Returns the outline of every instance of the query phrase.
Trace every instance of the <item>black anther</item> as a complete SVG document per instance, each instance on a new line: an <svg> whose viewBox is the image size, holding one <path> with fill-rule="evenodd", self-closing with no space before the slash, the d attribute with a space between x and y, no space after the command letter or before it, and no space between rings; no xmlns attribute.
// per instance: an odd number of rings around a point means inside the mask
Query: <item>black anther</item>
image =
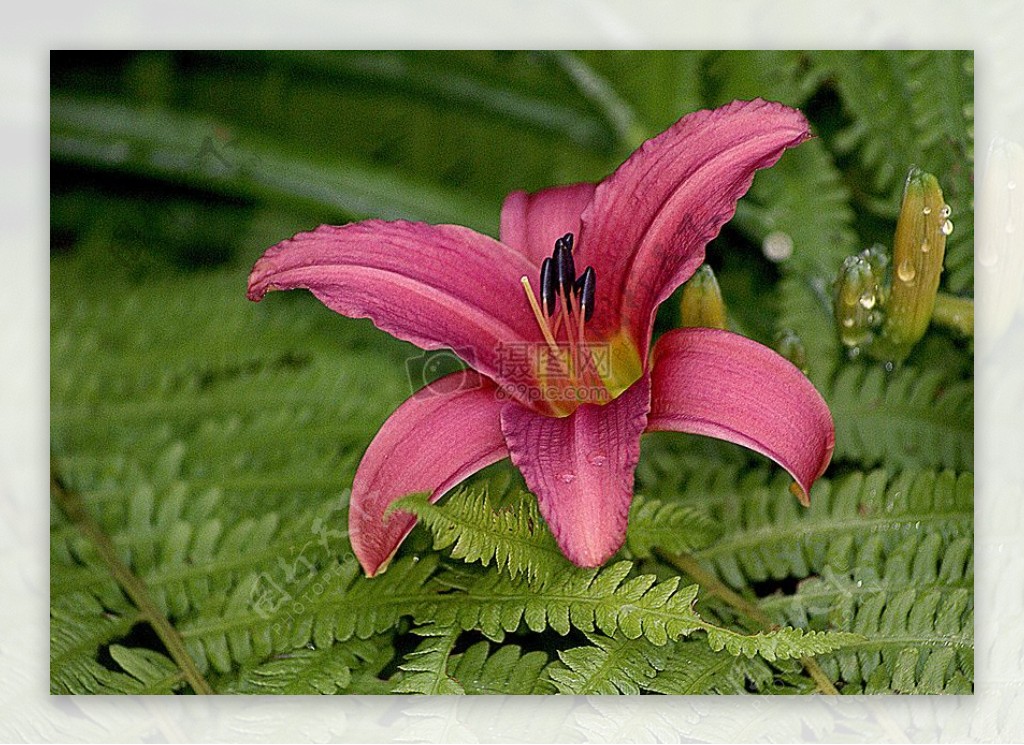
<svg viewBox="0 0 1024 745"><path fill-rule="evenodd" d="M571 242L567 244L562 238L556 244L553 259L558 286L560 287L567 312L569 311L571 294L572 294L576 277L574 262L570 246Z"/></svg>
<svg viewBox="0 0 1024 745"><path fill-rule="evenodd" d="M585 323L593 317L596 286L596 275L593 267L588 266L579 278L575 281L574 292L579 302Z"/></svg>
<svg viewBox="0 0 1024 745"><path fill-rule="evenodd" d="M552 316L555 311L558 285L554 262L552 258L548 257L542 263L540 274L540 285L541 305L544 311L547 316Z"/></svg>

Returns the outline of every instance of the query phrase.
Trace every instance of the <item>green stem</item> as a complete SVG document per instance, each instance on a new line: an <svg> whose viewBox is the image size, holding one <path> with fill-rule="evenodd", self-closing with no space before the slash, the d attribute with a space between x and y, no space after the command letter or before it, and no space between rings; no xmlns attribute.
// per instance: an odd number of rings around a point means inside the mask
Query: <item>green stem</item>
<svg viewBox="0 0 1024 745"><path fill-rule="evenodd" d="M755 604L743 597L727 586L711 573L702 567L692 555L684 553L680 554L669 554L659 551L656 555L680 571L690 576L701 588L720 599L767 630L777 628L768 615ZM811 656L801 656L801 662L822 693L829 695L838 695L838 691L819 665Z"/></svg>
<svg viewBox="0 0 1024 745"><path fill-rule="evenodd" d="M144 582L132 572L128 566L121 561L110 538L87 510L80 496L64 487L51 466L51 495L59 507L93 544L116 581L139 610L142 617L150 624L181 671L183 676L196 694L214 694L213 690L200 672L177 631L153 601Z"/></svg>
<svg viewBox="0 0 1024 745"><path fill-rule="evenodd" d="M974 304L972 299L955 296L940 292L936 296L932 319L932 323L954 331L966 337L974 337Z"/></svg>

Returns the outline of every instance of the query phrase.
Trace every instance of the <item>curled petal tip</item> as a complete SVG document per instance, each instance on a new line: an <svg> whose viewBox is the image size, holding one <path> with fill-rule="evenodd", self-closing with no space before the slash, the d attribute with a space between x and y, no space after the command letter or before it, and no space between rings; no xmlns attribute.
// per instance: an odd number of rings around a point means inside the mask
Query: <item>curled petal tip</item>
<svg viewBox="0 0 1024 745"><path fill-rule="evenodd" d="M689 432L734 442L767 456L786 469L796 482L792 493L804 504L808 505L811 486L823 474L831 459L835 440L834 425L826 403L803 374L791 363L767 347L730 332L704 328L687 328L669 332L662 336L655 349L650 429Z"/></svg>
<svg viewBox="0 0 1024 745"><path fill-rule="evenodd" d="M810 507L810 497L808 491L797 482L791 482L789 489L790 491L804 507Z"/></svg>

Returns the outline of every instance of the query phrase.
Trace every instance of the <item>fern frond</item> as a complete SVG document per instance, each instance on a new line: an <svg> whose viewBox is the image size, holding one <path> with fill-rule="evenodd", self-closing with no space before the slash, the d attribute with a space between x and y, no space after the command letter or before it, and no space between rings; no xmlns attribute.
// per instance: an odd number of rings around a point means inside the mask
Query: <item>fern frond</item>
<svg viewBox="0 0 1024 745"><path fill-rule="evenodd" d="M758 50L754 51L722 51L711 54L706 74L708 81L704 84L714 90L710 102L714 106L724 105L735 99L753 99L759 97L797 107L803 105L819 84L823 74L820 70L808 65L805 53L791 50Z"/></svg>
<svg viewBox="0 0 1024 745"><path fill-rule="evenodd" d="M841 150L848 152L856 148L861 160L872 173L873 191L897 198L903 177L911 165L923 164L920 134L915 127L916 113L913 106L912 75L907 57L899 52L830 51L815 53L812 57L833 79L839 91L843 105L851 115L853 122L837 140Z"/></svg>
<svg viewBox="0 0 1024 745"><path fill-rule="evenodd" d="M973 575L972 541L969 534L944 542L937 533L918 533L889 551L877 542L868 542L859 551L854 570L846 572L824 571L821 576L802 583L794 595L764 599L760 606L778 621L845 629L864 635L864 639L820 660L825 671L841 678L849 689L872 693L891 692L914 693L969 692L973 675Z"/></svg>
<svg viewBox="0 0 1024 745"><path fill-rule="evenodd" d="M314 573L290 583L278 583L266 575L250 575L227 596L208 599L195 615L182 620L179 629L194 658L208 661L215 669L227 672L232 660L265 659L274 653L281 653L302 647L311 642L318 648L326 648L336 641L343 642L355 637L365 639L393 628L401 617L409 615L438 592L438 587L424 587L438 565L435 557L427 557L423 561L411 560L393 563L387 573L373 580L364 579L354 560L332 563Z"/></svg>
<svg viewBox="0 0 1024 745"><path fill-rule="evenodd" d="M680 588L678 576L657 584L654 576L648 575L627 579L632 567L631 562L620 562L598 570L568 569L550 579L541 589L521 578L512 581L503 575L490 574L481 576L466 586L462 595L451 594L437 597L429 608L430 616L443 624L458 622L469 628L477 628L492 639L502 639L505 632L515 631L523 621L531 631L538 632L551 628L564 636L572 627L587 632L599 629L608 636L621 633L629 639L644 636L656 644L664 644L668 639L687 634L701 627L701 621L691 608L698 588L694 585Z"/></svg>
<svg viewBox="0 0 1024 745"><path fill-rule="evenodd" d="M478 490L462 489L447 497L441 506L429 504L428 495L413 495L398 502L395 507L416 515L433 534L435 550L452 547L451 557L469 562L479 562L487 567L493 562L498 569L506 571L514 577L522 573L532 580L543 580L569 566L569 562L563 556L538 509L536 496L521 490L512 495L509 505L496 508L486 487Z"/></svg>
<svg viewBox="0 0 1024 745"><path fill-rule="evenodd" d="M820 140L814 139L787 153L772 169L758 174L748 195L739 203L734 223L760 245L771 232L782 231L792 240L792 254L781 263L784 269L809 277L832 277L845 257L856 251L856 236L853 230L853 212L850 206L850 194L828 152Z"/></svg>
<svg viewBox="0 0 1024 745"><path fill-rule="evenodd" d="M788 490L789 479L779 476L759 486L756 481L711 507L722 522L723 534L713 545L694 552L694 556L732 587L741 588L763 580L808 577L829 567L843 572L863 561L862 550L891 551L904 542L908 533L922 530L943 537L943 545L956 538L970 535L973 527L973 478L970 473L957 475L952 472L908 472L892 477L882 470L863 474L857 473L832 481L821 478L812 491L810 508L798 508ZM700 495L687 495L687 499L700 499Z"/></svg>
<svg viewBox="0 0 1024 745"><path fill-rule="evenodd" d="M565 667L550 667L548 674L559 693L578 695L601 694L618 694L635 695L648 688L651 681L664 666L667 649L652 644L643 638L637 639L612 638L595 634L587 634L591 645L573 648L559 652L559 657Z"/></svg>
<svg viewBox="0 0 1024 745"><path fill-rule="evenodd" d="M273 694L296 695L350 693L383 693L391 689L375 677L389 660L391 655L390 644L384 646L371 640L352 639L326 648L299 648L275 655L261 664L242 667L236 678L226 685L222 692L238 694ZM379 685L368 688L353 678L369 678L377 681Z"/></svg>
<svg viewBox="0 0 1024 745"><path fill-rule="evenodd" d="M97 650L127 635L138 619L122 598L119 615L108 611L92 595L81 594L56 598L51 602L50 621L50 693L63 694L113 692L131 687L131 681L100 665L97 659Z"/></svg>
<svg viewBox="0 0 1024 745"><path fill-rule="evenodd" d="M138 682L138 688L134 690L129 689L122 692L143 695L171 694L183 686L184 680L181 672L172 660L160 653L146 648L132 648L114 644L108 649L111 657L131 678Z"/></svg>
<svg viewBox="0 0 1024 745"><path fill-rule="evenodd" d="M707 513L693 506L637 494L634 498L630 510L625 548L631 556L638 558L650 558L656 548L672 553L688 552L706 546L718 536L719 528Z"/></svg>
<svg viewBox="0 0 1024 745"><path fill-rule="evenodd" d="M841 370L826 396L836 424L836 444L835 457L853 459L865 466L880 464L901 468L940 467L968 470L973 468L974 453L973 420L973 383L969 381L951 382L935 370L920 371L908 366L888 375L880 366L848 365Z"/></svg>
<svg viewBox="0 0 1024 745"><path fill-rule="evenodd" d="M756 657L752 659L742 656L736 656L724 651L715 651L706 644L695 640L677 642L675 652L665 658L663 666L647 684L647 689L652 692L670 695L692 695L714 693L733 695L748 693L748 684L754 691L767 692L774 676L772 671L765 662Z"/></svg>
<svg viewBox="0 0 1024 745"><path fill-rule="evenodd" d="M447 672L448 665L453 649L461 630L455 627L444 627L433 623L414 629L413 632L424 637L424 641L412 652L407 655L404 662L400 665L400 669L404 674L394 689L395 693L410 693L430 695L447 694L465 694L465 688Z"/></svg>
<svg viewBox="0 0 1024 745"><path fill-rule="evenodd" d="M732 655L751 657L758 655L769 661L780 659L791 659L822 654L866 641L864 637L856 633L807 631L797 628L782 628L747 636L728 629L713 627L707 630L710 647L715 651L727 650Z"/></svg>
<svg viewBox="0 0 1024 745"><path fill-rule="evenodd" d="M541 651L534 651L523 654L519 645L507 644L499 647L491 654L491 643L481 640L460 654L452 656L449 665L449 673L463 688L467 694L490 694L511 695L548 693L553 692L551 684L543 675L548 663L548 655Z"/></svg>

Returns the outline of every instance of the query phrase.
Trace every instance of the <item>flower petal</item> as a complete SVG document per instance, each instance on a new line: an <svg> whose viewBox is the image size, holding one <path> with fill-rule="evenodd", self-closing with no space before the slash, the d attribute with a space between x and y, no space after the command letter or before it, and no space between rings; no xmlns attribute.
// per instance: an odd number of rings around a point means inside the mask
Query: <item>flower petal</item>
<svg viewBox="0 0 1024 745"><path fill-rule="evenodd" d="M534 381L522 379L529 373L520 366L510 370L502 355L509 345L544 344L519 280L524 275L532 277L536 270L523 254L493 239L461 226L371 220L339 227L323 226L273 246L257 261L249 277L249 298L257 302L270 290L307 288L330 309L349 317L370 317L379 328L425 349L451 348L474 369L503 384L514 394Z"/></svg>
<svg viewBox="0 0 1024 745"><path fill-rule="evenodd" d="M383 570L400 544L415 525L415 517L400 511L384 514L392 502L411 493L429 491L434 502L449 489L475 472L506 457L508 453L499 422L501 408L507 404L493 383L477 373L467 370L446 376L423 388L400 406L384 424L369 446L356 472L350 502L349 529L353 550L367 575L372 576Z"/></svg>
<svg viewBox="0 0 1024 745"><path fill-rule="evenodd" d="M578 265L593 264L597 273L598 297L593 329L608 336L624 326L646 359L655 308L703 263L705 246L734 214L737 200L748 190L756 170L774 164L786 148L795 146L809 137L807 121L799 111L774 103L757 100L730 104L719 109L692 113L644 145L597 187L592 201L583 214Z"/></svg>
<svg viewBox="0 0 1024 745"><path fill-rule="evenodd" d="M710 436L740 444L769 457L787 470L802 490L801 503L808 504L811 485L828 467L834 446L834 426L829 409L819 393L801 372L787 360L763 345L728 331L703 328L687 328L668 332L660 338L654 348L652 378L652 399L648 431L678 431Z"/></svg>
<svg viewBox="0 0 1024 745"><path fill-rule="evenodd" d="M500 238L502 242L523 252L538 268L545 257L552 256L555 241L567 233L572 233L578 238L580 230L580 216L593 196L595 185L590 182L549 188L533 193L518 191L510 193L502 205Z"/></svg>
<svg viewBox="0 0 1024 745"><path fill-rule="evenodd" d="M634 473L640 450L640 437L645 427L650 395L650 380L645 376L607 405L582 405L571 415L559 419L543 416L511 402L501 411L501 424L512 461L521 471L529 488L537 495L540 509L564 554L577 565L590 567L602 565L621 545L625 536L629 508L633 493Z"/></svg>

